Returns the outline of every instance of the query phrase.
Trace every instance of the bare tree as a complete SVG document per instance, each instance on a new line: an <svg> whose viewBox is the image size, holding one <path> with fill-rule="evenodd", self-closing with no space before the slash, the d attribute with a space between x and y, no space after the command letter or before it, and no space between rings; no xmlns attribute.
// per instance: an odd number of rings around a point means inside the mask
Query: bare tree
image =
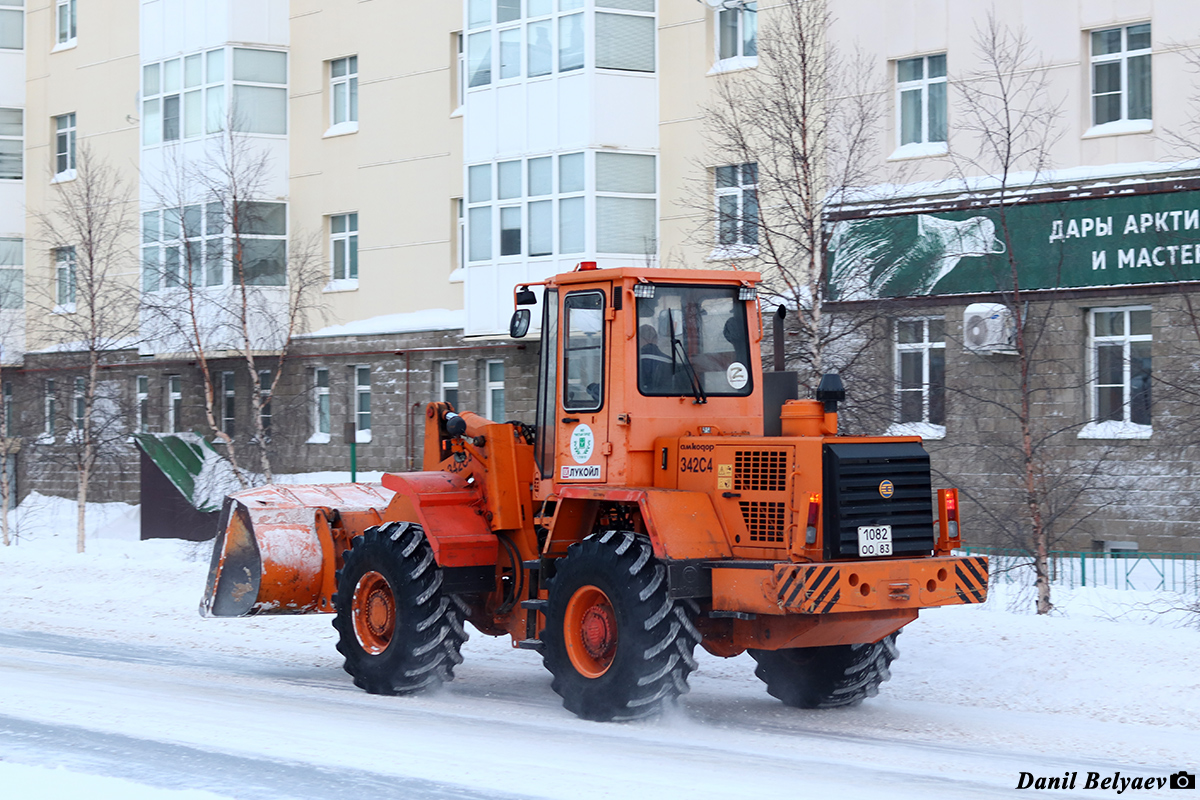
<svg viewBox="0 0 1200 800"><path fill-rule="evenodd" d="M843 55L826 39L832 16L823 0L788 0L764 12L758 43L759 68L719 76L714 98L704 112L711 161L732 166L716 168L718 186L729 176L749 186L744 203L719 205L715 212L716 248L733 260L746 260L763 271L765 299L781 302L798 313L787 318L800 343L790 348L789 359L807 373L801 380L814 385L821 373L832 368L848 369L870 350L859 341L869 329L870 315L839 314L836 320L824 310L829 298L824 256L827 213L852 198L855 189L877 182L873 173L882 110L883 86L871 60L862 54ZM712 186L704 185L702 206L712 209Z"/></svg>
<svg viewBox="0 0 1200 800"><path fill-rule="evenodd" d="M131 188L116 169L82 143L78 146L74 179L52 183L47 210L35 214L56 273L50 291L41 291L33 297L44 313L39 315L44 338L55 343L61 352L74 354L81 363L74 385L72 412L73 429L67 439L77 480L77 551L84 552L86 505L95 466L113 439L114 421L109 399L101 392L101 365L108 353L130 347L137 332L136 300L127 279L132 267L130 255L134 232Z"/></svg>
<svg viewBox="0 0 1200 800"><path fill-rule="evenodd" d="M181 347L194 358L203 384L207 428L220 443L237 479L244 487L254 480L254 468L270 483L273 473L264 410L271 403L295 338L317 308L316 293L324 279L314 240L293 233L288 241L278 237L285 233L284 204L265 199L270 157L236 130L232 118L205 158L186 162L179 151L154 193L164 215L175 215L181 236L177 246L178 262L158 264L157 278L143 295L143 317L166 347ZM241 362L250 387L252 444L255 448L256 464L243 464L235 437L226 428L218 401L215 362L234 357ZM263 374L270 376L270 385L263 385Z"/></svg>
<svg viewBox="0 0 1200 800"><path fill-rule="evenodd" d="M1020 499L1014 504L987 502L978 506L989 518L995 531L1030 554L1035 575L1038 614L1051 611L1049 554L1053 544L1082 521L1076 511L1077 500L1100 476L1099 460L1084 465L1056 463L1052 450L1064 434L1079 427L1042 411L1079 371L1068 358L1055 358L1049 337L1055 328L1053 302L1031 305L1021 282L1021 262L1014 249L1009 210L1046 177L1054 144L1060 137L1061 102L1052 93L1047 68L1024 31L1004 26L992 11L975 33L979 70L953 81L958 103L955 138L950 157L960 183L993 210L998 238L1005 250L994 275L997 294L1013 320L1012 355L999 357L976 372L976 380L954 390L968 405L967 418L992 421L997 430L979 431L977 450L998 474L1015 478L1011 493ZM1008 512L1014 505L1023 511L1015 515Z"/></svg>

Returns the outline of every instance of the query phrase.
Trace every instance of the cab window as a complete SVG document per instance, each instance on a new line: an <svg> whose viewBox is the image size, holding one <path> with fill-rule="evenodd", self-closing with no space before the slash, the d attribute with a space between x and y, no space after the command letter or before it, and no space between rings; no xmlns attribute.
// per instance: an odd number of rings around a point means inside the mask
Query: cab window
<svg viewBox="0 0 1200 800"><path fill-rule="evenodd" d="M646 396L692 395L694 391L693 374L707 396L748 396L753 390L750 365L746 302L738 299L738 287L710 287L673 286L657 284L651 297L641 297L637 299L638 347L638 388Z"/></svg>
<svg viewBox="0 0 1200 800"><path fill-rule="evenodd" d="M603 404L604 324L604 293L597 291L571 293L564 298L563 399L563 410L591 412L599 410Z"/></svg>

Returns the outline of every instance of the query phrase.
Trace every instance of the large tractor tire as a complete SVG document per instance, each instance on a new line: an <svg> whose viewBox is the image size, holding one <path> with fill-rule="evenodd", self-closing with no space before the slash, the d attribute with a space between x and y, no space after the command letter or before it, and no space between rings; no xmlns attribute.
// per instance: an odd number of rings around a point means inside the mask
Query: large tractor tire
<svg viewBox="0 0 1200 800"><path fill-rule="evenodd" d="M553 676L552 689L563 698L564 707L583 719L598 721L629 720L655 715L666 704L687 691L687 676L696 666L692 651L701 638L691 619L696 611L691 601L673 601L667 594L666 568L655 559L647 539L629 532L609 531L570 546L567 556L557 562L554 577L549 581L545 628L541 634L544 663Z"/></svg>
<svg viewBox="0 0 1200 800"><path fill-rule="evenodd" d="M430 688L453 679L453 668L463 660L458 650L467 638L462 622L464 610L459 599L441 592L442 575L420 525L397 522L367 529L343 555L343 567L338 572L333 625L339 634L337 649L345 658L344 667L359 687L373 694L407 694Z"/></svg>
<svg viewBox="0 0 1200 800"><path fill-rule="evenodd" d="M877 696L881 683L890 678L889 665L899 655L896 643L898 631L875 643L775 650L749 650L757 664L755 675L766 683L768 693L790 706L807 709L857 706L865 698Z"/></svg>

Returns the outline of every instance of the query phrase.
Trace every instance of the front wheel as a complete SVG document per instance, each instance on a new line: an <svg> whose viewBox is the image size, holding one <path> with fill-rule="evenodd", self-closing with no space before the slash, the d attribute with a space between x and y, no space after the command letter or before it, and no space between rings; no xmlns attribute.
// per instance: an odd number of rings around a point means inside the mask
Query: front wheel
<svg viewBox="0 0 1200 800"><path fill-rule="evenodd" d="M359 687L373 694L406 694L434 686L453 679L453 667L462 661L459 650L467 635L462 625L463 611L458 598L441 592L442 576L421 527L408 523L396 522L366 530L343 555L343 568L337 572L336 614L332 624L339 633L337 648L345 658L344 667Z"/></svg>
<svg viewBox="0 0 1200 800"><path fill-rule="evenodd" d="M571 545L567 555L556 564L555 576L549 583L545 627L541 634L544 664L554 677L552 687L563 699L564 707L583 719L601 721L637 719L658 713L663 705L687 691L687 676L696 666L692 651L700 639L686 601L673 601L667 593L666 568L654 558L649 542L634 533L610 531Z"/></svg>
<svg viewBox="0 0 1200 800"><path fill-rule="evenodd" d="M889 665L899 655L896 643L899 630L872 644L859 644L775 650L749 650L757 664L755 675L766 683L769 694L790 706L809 709L857 706L863 699L877 695L880 684L890 678Z"/></svg>

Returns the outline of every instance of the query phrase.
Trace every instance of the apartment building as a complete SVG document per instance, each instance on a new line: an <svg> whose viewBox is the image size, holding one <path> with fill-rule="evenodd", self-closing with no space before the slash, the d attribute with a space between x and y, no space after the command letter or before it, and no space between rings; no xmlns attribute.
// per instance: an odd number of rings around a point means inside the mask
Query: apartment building
<svg viewBox="0 0 1200 800"><path fill-rule="evenodd" d="M513 287L587 262L725 266L698 234L717 199L695 200L694 184L708 180L701 108L717 75L754 68L757 5L663 0L466 0L411 8L376 0L5 0L0 7L0 267L3 352L0 369L18 492L73 494L85 409L100 427L94 499L137 499L138 456L129 434L195 431L224 447L214 427L234 440L240 464L261 470L261 440L275 473L349 468L348 423L356 443L358 469L368 472L420 466L424 403L439 398L499 419L532 417L536 341L507 339ZM103 260L70 238L70 199L89 186L85 168L103 166L118 217L104 233L119 242ZM80 334L89 274L103 265L105 331L92 339ZM98 376L92 398L86 365L97 348Z"/></svg>
<svg viewBox="0 0 1200 800"><path fill-rule="evenodd" d="M876 312L880 318L879 362L889 365L894 399L882 430L926 436L939 469L971 495L971 515L992 545L1025 546L1033 500L1052 529L1051 545L1064 550L1197 550L1196 409L1193 393L1197 341L1195 281L1200 277L1200 189L1194 121L1198 86L1192 65L1197 41L1194 4L1173 0L1059 3L911 2L844 0L835 4L828 40L838 49L868 52L881 78L879 125L867 167L885 183L832 210L828 227L830 292L842 313Z"/></svg>

